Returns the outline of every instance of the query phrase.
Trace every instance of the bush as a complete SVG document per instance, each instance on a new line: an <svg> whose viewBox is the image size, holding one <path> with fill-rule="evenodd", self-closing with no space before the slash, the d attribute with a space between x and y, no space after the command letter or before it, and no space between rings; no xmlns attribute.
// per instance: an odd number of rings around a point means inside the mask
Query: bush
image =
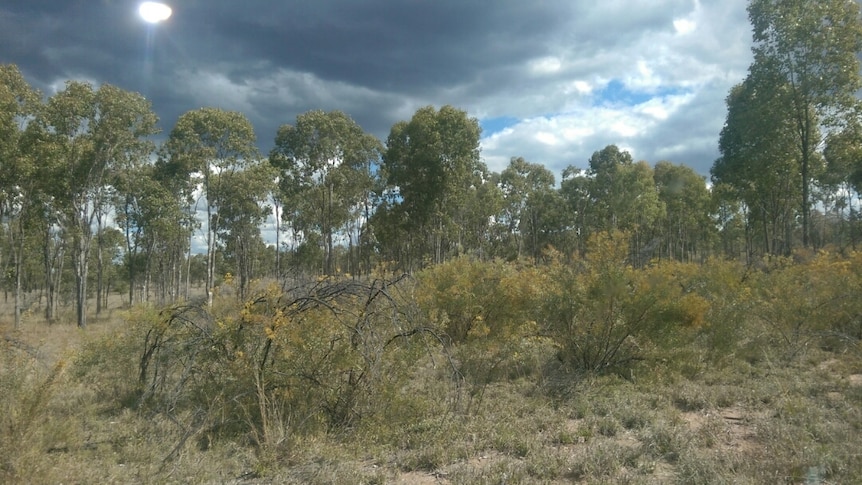
<svg viewBox="0 0 862 485"><path fill-rule="evenodd" d="M431 343L438 340L419 323L409 325L402 316L409 305L399 294L398 282L377 280L366 283L343 279L324 279L284 290L273 284L252 291L245 302L226 297L216 302L211 310L196 306L180 306L164 311L145 333L141 342L139 373L142 405L184 423L189 437L205 431L209 436L247 436L259 449L288 451L291 434L311 434L322 431L347 429L387 408L382 397L401 387L425 335L431 335Z"/></svg>
<svg viewBox="0 0 862 485"><path fill-rule="evenodd" d="M7 483L41 482L42 454L53 447L69 445L66 440L72 435L65 422L52 420L49 404L62 384L65 364L62 360L49 370L42 367L36 359L10 346L4 341L0 341L0 482Z"/></svg>
<svg viewBox="0 0 862 485"><path fill-rule="evenodd" d="M521 266L497 261L478 261L463 257L430 268L417 275L416 299L420 309L434 328L444 337L455 367L456 376L469 398L465 402L464 411L475 411L481 403L485 389L490 383L535 375L544 367L548 341L539 335L539 328L536 322L541 295L547 283L545 275L538 268Z"/></svg>
<svg viewBox="0 0 862 485"><path fill-rule="evenodd" d="M591 237L587 258L574 265L555 264L549 269L552 283L545 299L542 315L546 332L557 345L559 360L577 370L589 372L622 372L644 357L649 348L679 337L685 328L701 325L709 305L706 300L694 293L686 293L674 271L679 265L657 266L644 270L636 270L626 263L628 252L627 239L622 233L601 233Z"/></svg>
<svg viewBox="0 0 862 485"><path fill-rule="evenodd" d="M781 350L781 357L788 361L796 358L812 343L833 347L855 346L862 335L862 303L858 297L862 284L862 258L855 254L848 258L837 258L827 253L820 253L808 263L792 264L788 261L775 265L761 276L755 289L756 306L755 315L766 324L772 346Z"/></svg>

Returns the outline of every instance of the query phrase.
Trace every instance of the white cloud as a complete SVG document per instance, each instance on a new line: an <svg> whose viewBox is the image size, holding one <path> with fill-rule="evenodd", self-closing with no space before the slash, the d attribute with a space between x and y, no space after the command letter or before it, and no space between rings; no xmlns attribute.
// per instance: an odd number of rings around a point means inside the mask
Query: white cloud
<svg viewBox="0 0 862 485"><path fill-rule="evenodd" d="M549 57L544 57L533 60L530 64L530 69L532 73L540 75L558 73L562 67L562 63L560 59L556 57L551 56Z"/></svg>
<svg viewBox="0 0 862 485"><path fill-rule="evenodd" d="M593 87L589 82L578 80L571 83L573 90L576 92L583 95L590 94L593 92Z"/></svg>
<svg viewBox="0 0 862 485"><path fill-rule="evenodd" d="M685 35L690 33L697 29L697 23L691 19L685 18L680 19L675 19L673 23L675 29L677 34L681 35Z"/></svg>
<svg viewBox="0 0 862 485"><path fill-rule="evenodd" d="M661 121L668 119L670 115L680 109L684 109L685 105L692 101L694 96L690 94L684 94L680 95L675 95L653 98L639 105L632 107L633 112L647 115Z"/></svg>
<svg viewBox="0 0 862 485"><path fill-rule="evenodd" d="M743 79L750 60L750 28L747 22L744 0L730 0L726 2L701 2L696 0L683 9L667 14L665 30L644 30L640 34L619 38L628 40L613 46L600 46L590 49L583 45L561 46L554 58L562 61L551 74L551 61L530 64L532 74L540 65L545 67L544 85L537 86L526 95L513 88L472 102L473 106L497 116L516 116L522 121L482 140L483 154L491 170L502 170L512 156L522 156L533 162L542 163L557 174L570 163L583 168L591 154L609 144L630 147L633 157L653 163L663 159L686 164L705 174L717 154L717 139L725 114L723 100L732 86ZM612 79L619 81L631 97L604 102L599 95ZM605 7L600 2L595 8L597 12ZM605 8L614 10L621 6L614 4Z"/></svg>
<svg viewBox="0 0 862 485"><path fill-rule="evenodd" d="M540 131L534 134L535 140L544 145L556 146L560 143L559 140L555 134L545 131Z"/></svg>

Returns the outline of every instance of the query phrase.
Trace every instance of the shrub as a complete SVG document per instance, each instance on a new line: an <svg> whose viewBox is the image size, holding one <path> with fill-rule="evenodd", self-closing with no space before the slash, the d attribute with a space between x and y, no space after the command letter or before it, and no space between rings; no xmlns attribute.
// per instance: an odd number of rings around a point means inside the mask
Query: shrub
<svg viewBox="0 0 862 485"><path fill-rule="evenodd" d="M674 266L659 266L646 270L636 270L626 263L628 252L627 239L622 233L600 233L591 238L587 258L574 265L555 264L549 269L552 283L545 299L542 315L546 331L558 347L558 359L577 370L592 372L621 372L642 358L649 347L668 339L676 338L684 327L700 325L709 303L697 295L685 293L673 273Z"/></svg>
<svg viewBox="0 0 862 485"><path fill-rule="evenodd" d="M423 344L440 341L418 321L408 323L403 316L409 305L399 293L399 282L379 280L360 282L344 279L323 279L283 290L274 284L252 290L244 302L222 295L210 309L197 306L177 306L162 311L138 340L140 405L183 424L187 439L205 432L212 438L245 436L273 460L289 450L290 435L351 428L362 420L389 409L382 400L404 386L404 379Z"/></svg>
<svg viewBox="0 0 862 485"><path fill-rule="evenodd" d="M418 283L416 297L419 307L430 322L445 338L456 368L456 373L469 397L465 402L464 411L474 411L481 403L485 387L493 382L537 374L543 366L548 342L539 336L539 329L536 320L540 297L546 285L546 277L539 269L495 261L491 262L479 261L464 257L434 266L417 275Z"/></svg>
<svg viewBox="0 0 862 485"><path fill-rule="evenodd" d="M39 477L42 454L52 447L62 443L69 432L62 422L56 423L51 420L49 404L60 386L66 363L60 361L50 371L43 368L36 359L8 346L5 341L0 341L0 482L13 483L37 482L43 480Z"/></svg>
<svg viewBox="0 0 862 485"><path fill-rule="evenodd" d="M785 264L777 265L762 276L755 290L757 301L755 315L766 324L773 346L782 350L781 356L788 361L798 356L812 343L829 344L833 347L842 343L853 345L862 337L859 330L862 320L862 304L857 296L862 286L860 258L854 254L851 258L837 258L827 253L820 253L809 262L802 264Z"/></svg>

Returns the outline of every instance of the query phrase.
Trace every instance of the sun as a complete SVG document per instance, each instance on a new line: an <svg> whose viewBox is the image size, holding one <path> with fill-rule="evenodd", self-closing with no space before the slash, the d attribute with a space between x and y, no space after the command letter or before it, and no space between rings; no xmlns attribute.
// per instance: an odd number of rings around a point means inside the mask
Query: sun
<svg viewBox="0 0 862 485"><path fill-rule="evenodd" d="M143 2L139 7L138 11L143 20L149 23L158 23L168 19L172 15L172 10L168 5L157 2Z"/></svg>

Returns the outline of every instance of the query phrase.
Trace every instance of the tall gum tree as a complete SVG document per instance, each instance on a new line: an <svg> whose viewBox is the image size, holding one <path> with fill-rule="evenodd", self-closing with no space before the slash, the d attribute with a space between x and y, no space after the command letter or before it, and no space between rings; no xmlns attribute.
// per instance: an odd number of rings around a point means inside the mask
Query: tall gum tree
<svg viewBox="0 0 862 485"><path fill-rule="evenodd" d="M379 164L382 148L380 141L366 132L345 113L338 111L325 112L317 110L298 115L294 125L284 125L279 128L269 162L279 170L280 189L278 198L289 208L284 213L292 216L291 224L300 231L316 231L323 241L323 260L321 268L324 274L331 274L335 271L334 252L334 237L351 223L365 216L364 210L374 185L373 169ZM349 242L353 245L353 238L347 235ZM355 245L362 246L361 239Z"/></svg>
<svg viewBox="0 0 862 485"><path fill-rule="evenodd" d="M723 187L717 194L734 198L743 203L746 227L748 254L761 253L774 254L789 253L792 248L792 232L799 209L801 182L801 161L796 142L795 122L790 105L781 102L784 96L775 90L763 89L748 79L733 88L728 96L726 121L719 137L720 158L715 161L711 169L712 182Z"/></svg>
<svg viewBox="0 0 862 485"><path fill-rule="evenodd" d="M218 209L224 198L228 196L231 188L224 183L227 178L217 176L222 173L242 170L247 166L257 163L260 159L255 143L256 138L252 124L243 114L233 111L226 111L215 108L202 108L181 115L171 133L166 145L166 149L170 162L179 175L197 174L206 201L207 227L206 283L205 287L208 305L212 305L218 233L220 225Z"/></svg>
<svg viewBox="0 0 862 485"><path fill-rule="evenodd" d="M16 329L21 325L22 279L25 244L26 221L36 200L35 192L37 184L34 157L28 152L25 137L25 128L41 107L41 94L27 83L18 68L12 65L0 65L0 227L8 238L14 267L15 288L14 295L14 322ZM2 251L0 249L0 267L4 267Z"/></svg>
<svg viewBox="0 0 862 485"><path fill-rule="evenodd" d="M476 199L472 196L482 184L490 182L486 166L480 160L479 138L481 131L477 119L468 117L466 112L447 105L438 110L431 106L420 108L409 121L398 122L391 129L383 159L383 170L391 198L380 218L398 224L401 237L405 237L412 248L408 266L417 266L425 258L434 263L440 263L454 251L458 251L464 235L462 223L467 215L472 218L478 217L475 213L464 209ZM483 219L487 226L488 217Z"/></svg>
<svg viewBox="0 0 862 485"><path fill-rule="evenodd" d="M833 195L833 206L839 217L839 244L849 243L853 250L856 250L859 228L859 195L862 191L862 124L857 121L847 125L839 132L831 133L827 139L824 151L824 157L826 164L826 173L822 182Z"/></svg>
<svg viewBox="0 0 862 485"><path fill-rule="evenodd" d="M275 170L271 165L261 160L254 160L239 169L224 170L218 174L222 186L226 188L220 200L218 211L219 215L217 231L224 244L226 256L231 256L235 263L236 273L239 278L239 296L244 297L254 274L253 261L259 247L264 247L260 232L260 227L272 209L265 204L274 188Z"/></svg>
<svg viewBox="0 0 862 485"><path fill-rule="evenodd" d="M659 161L654 168L654 178L660 199L665 207L665 214L661 221L659 231L663 237L662 246L659 250L659 255L683 261L691 260L697 253L704 254L714 234L710 216L710 195L705 178L689 167L682 165L676 165L667 161Z"/></svg>
<svg viewBox="0 0 862 485"><path fill-rule="evenodd" d="M146 156L152 147L146 139L157 132L157 119L149 104L140 94L129 92L107 84L95 89L88 83L69 81L64 90L52 96L36 121L47 136L47 140L56 163L52 164L54 172L48 191L58 205L62 225L69 234L72 244L72 261L75 277L76 312L78 327L86 327L87 287L90 251L94 236L93 227L98 215L104 213L111 173L131 158Z"/></svg>
<svg viewBox="0 0 862 485"><path fill-rule="evenodd" d="M540 204L548 197L547 193L553 191L555 184L554 174L542 165L528 162L521 157L513 157L507 167L500 175L500 185L504 198L503 219L507 226L509 236L514 239L517 258L521 257L525 242L529 248L531 257L538 260L540 247L539 236L544 229L540 223L540 217L553 208Z"/></svg>
<svg viewBox="0 0 862 485"><path fill-rule="evenodd" d="M97 225L96 230L97 261L96 294L101 294L103 290L104 246L108 242L103 238L109 214L116 206L118 179L129 172L135 172L136 167L148 164L155 147L149 137L159 132L157 127L158 119L152 110L150 103L139 94L125 91L109 85L104 85L97 91L98 112L94 130L96 156L105 158L107 172L93 192L94 210ZM101 299L96 300L96 315L102 309Z"/></svg>
<svg viewBox="0 0 862 485"><path fill-rule="evenodd" d="M754 60L748 73L753 83L761 89L772 89L784 94L782 102L787 104L792 111L797 157L800 163L801 192L802 245L808 247L810 242L810 196L820 126L830 129L844 125L859 103L855 95L862 86L858 54L862 51L862 21L859 3L851 0L751 0L747 10L753 29L753 48Z"/></svg>

